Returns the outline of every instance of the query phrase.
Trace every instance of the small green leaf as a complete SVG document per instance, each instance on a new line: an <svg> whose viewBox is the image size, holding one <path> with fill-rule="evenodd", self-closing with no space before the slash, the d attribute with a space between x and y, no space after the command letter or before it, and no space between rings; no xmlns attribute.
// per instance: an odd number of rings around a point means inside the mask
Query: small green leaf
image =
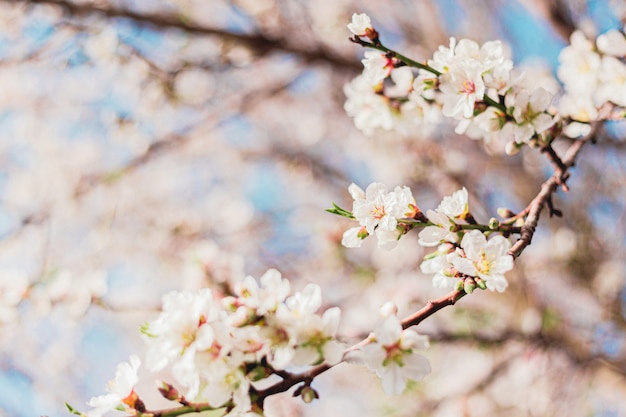
<svg viewBox="0 0 626 417"><path fill-rule="evenodd" d="M334 208L326 209L327 212L352 219L356 219L355 218L351 212L347 210L342 208L336 204L332 202Z"/></svg>
<svg viewBox="0 0 626 417"><path fill-rule="evenodd" d="M69 403L65 402L65 405L68 410L71 414L77 415L83 417L87 416L86 415L72 407Z"/></svg>

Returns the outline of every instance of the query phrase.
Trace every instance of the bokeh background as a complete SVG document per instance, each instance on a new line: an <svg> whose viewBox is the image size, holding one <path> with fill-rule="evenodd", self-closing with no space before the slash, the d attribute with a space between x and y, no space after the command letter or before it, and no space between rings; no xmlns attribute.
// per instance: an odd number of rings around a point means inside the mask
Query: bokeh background
<svg viewBox="0 0 626 417"><path fill-rule="evenodd" d="M245 275L260 276L269 266L279 269L298 289L312 281L322 286L326 305L343 307L342 339L351 342L372 330L381 304L391 299L405 315L443 293L418 271L424 253L415 235L407 235L393 252L380 251L372 241L359 250L341 248L341 235L352 223L324 212L334 202L350 209L349 183L367 186L371 181L410 186L421 209L435 208L442 197L464 186L470 190L470 209L479 220L486 223L499 206L521 211L552 172L549 163L534 149L510 158L499 149L456 135L449 124L403 136L383 131L368 137L359 132L344 111L343 85L360 73L362 49L348 41L347 25L353 12L368 12L386 44L418 60L425 60L451 37L505 41L515 63L542 77L555 73L559 53L575 28L592 35L623 26L626 4L620 0L408 0L391 2L335 0L144 0L138 1L0 0L0 416L66 416L65 401L86 412L88 398L102 394L118 363L144 350L138 327L157 316L162 294L174 289L225 288ZM543 217L533 243L517 262L506 294L476 293L425 321L417 330L430 336L433 374L398 398L385 397L376 378L357 366L341 365L316 380L321 399L308 406L286 394L269 402L271 416L626 416L626 209L626 144L623 123L613 122L600 129L596 145L585 148L571 178L569 193L560 192L554 202L564 218ZM160 404L150 375L144 374L138 391L148 404Z"/></svg>

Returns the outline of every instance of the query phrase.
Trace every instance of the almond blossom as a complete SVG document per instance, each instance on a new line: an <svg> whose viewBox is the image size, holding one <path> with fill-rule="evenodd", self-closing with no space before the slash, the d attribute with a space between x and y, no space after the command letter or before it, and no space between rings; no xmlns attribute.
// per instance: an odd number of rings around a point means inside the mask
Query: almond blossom
<svg viewBox="0 0 626 417"><path fill-rule="evenodd" d="M397 186L393 191L388 191L386 186L381 183L372 183L364 191L354 183L349 186L349 191L354 200L352 213L354 217L360 224L362 228L352 228L345 232L341 242L347 247L360 247L360 241L371 234L375 234L377 238L379 247L387 250L394 249L399 238L407 231L399 226L399 220L408 217L412 217L417 207L413 196L409 188Z"/></svg>
<svg viewBox="0 0 626 417"><path fill-rule="evenodd" d="M368 36L373 30L373 28L370 17L364 13L359 14L355 13L352 16L351 24L350 22L347 26L348 28L355 36Z"/></svg>
<svg viewBox="0 0 626 417"><path fill-rule="evenodd" d="M460 245L463 250L464 256L459 256L452 259L452 263L458 271L469 276L481 278L485 282L487 287L492 291L496 290L500 292L504 291L509 284L503 274L509 271L513 268L513 257L507 253L511 246L509 241L502 236L498 235L488 240L483 233L477 230L472 230L463 237Z"/></svg>
<svg viewBox="0 0 626 417"><path fill-rule="evenodd" d="M110 411L117 410L129 410L134 408L137 398L134 388L138 381L137 373L141 363L140 359L135 355L130 355L130 362L122 362L117 367L114 379L110 380L106 387L107 394L100 396L91 398L87 405L94 408L87 413L87 417L99 417Z"/></svg>
<svg viewBox="0 0 626 417"><path fill-rule="evenodd" d="M545 89L540 87L530 92L527 90L523 90L508 94L505 98L505 105L514 118L514 122L507 122L504 127L502 135L518 143L528 143L531 138L535 135L545 131L554 125L556 118L547 112L548 107L552 99L552 95Z"/></svg>
<svg viewBox="0 0 626 417"><path fill-rule="evenodd" d="M428 348L428 338L410 329L403 330L401 323L397 316L392 314L385 317L377 324L372 341L361 349L362 353L362 359L368 368L374 371L382 380L383 390L387 395L400 394L405 390L407 379L421 380L432 371L427 358L415 352Z"/></svg>
<svg viewBox="0 0 626 417"><path fill-rule="evenodd" d="M430 247L439 245L442 241L455 242L459 239L455 231L456 223L455 219L461 220L467 215L469 207L468 202L468 194L467 189L463 188L444 198L436 210L428 210L426 214L427 218L433 225L425 227L419 234L419 243L424 246Z"/></svg>

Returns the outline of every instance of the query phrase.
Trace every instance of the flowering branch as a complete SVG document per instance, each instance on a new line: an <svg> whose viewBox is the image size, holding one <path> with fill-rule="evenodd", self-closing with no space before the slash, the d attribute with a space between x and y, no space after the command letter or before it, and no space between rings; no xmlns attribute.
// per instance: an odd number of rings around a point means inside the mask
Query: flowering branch
<svg viewBox="0 0 626 417"><path fill-rule="evenodd" d="M426 70L437 76L441 75L441 73L435 69L425 64L418 62L407 57L394 50L388 48L381 43L377 36L372 42L368 42L362 39L359 36L355 35L351 37L350 36L349 40L364 47L375 49L386 53L391 58L395 58L399 60L408 66Z"/></svg>
<svg viewBox="0 0 626 417"><path fill-rule="evenodd" d="M401 320L394 305L384 304L373 333L348 349L337 338L341 310L335 306L320 314L321 289L312 283L290 296L290 284L275 270L268 270L258 282L250 276L235 284L231 295L225 296L207 289L195 292L171 292L164 297L162 315L141 329L148 343L148 367L154 372L170 368L185 396L167 383L160 391L165 398L180 403L180 407L148 412L134 391L140 359L120 364L106 395L93 398L89 403L97 415L115 408L145 417L171 417L194 412L223 409L228 416L262 414L265 398L297 386L293 394L308 402L319 397L311 385L316 377L344 361L363 363L381 378L384 391L389 394L402 393L408 379L421 380L431 371L429 362L417 352L428 347L428 338L410 329L440 310L455 303L478 288L502 292L509 286L504 274L513 269L514 260L531 244L540 216L546 205L550 215L561 215L551 200L560 186L566 192L571 169L584 145L594 140L599 124L609 116L598 111L591 120L573 115L572 108L562 114L551 109L552 94L540 87L530 89L512 74L512 61L505 58L503 45L497 40L480 45L472 41L451 39L449 47L441 47L425 65L384 46L367 15L354 15L348 27L353 34L350 41L380 52L366 52L363 74L346 87L348 98L345 108L360 129L369 132L377 128L390 130L398 126L401 116L411 116L418 124L439 121L439 113L458 122L456 131L488 140L505 138L507 154L514 154L526 143L540 148L554 167L554 172L527 207L516 215L505 210L502 223L493 217L487 224L481 224L471 215L468 190L463 188L445 197L435 209L422 211L408 186L389 189L376 181L363 190L354 183L347 188L353 200L351 211L334 204L328 211L359 223L342 234L342 244L347 247L360 247L365 239L374 235L380 248L391 251L403 236L419 228L419 245L437 248L425 256L419 267L424 274L432 274L434 286L453 289L444 296L427 302L422 308ZM561 158L551 145L556 136L566 131L569 136L585 131L582 138L573 142ZM603 54L626 55L626 38L619 34L603 41ZM261 390L255 383L274 375L282 380ZM623 97L606 92L614 104L623 106ZM305 372L291 373L294 366L308 366ZM520 235L513 245L509 239L512 234Z"/></svg>
<svg viewBox="0 0 626 417"><path fill-rule="evenodd" d="M551 198L559 186L564 184L569 175L569 170L574 164L578 155L586 143L591 140L594 134L590 134L583 140L575 141L568 149L561 163L562 168L555 170L554 174L545 182L543 183L540 191L524 211L526 218L524 224L521 228L521 233L520 238L511 248L509 252L512 256L517 258L526 247L530 245L536 228L538 223L540 214L546 204L551 204Z"/></svg>
<svg viewBox="0 0 626 417"><path fill-rule="evenodd" d="M451 306L467 294L464 290L455 290L435 300L430 300L424 307L413 314L403 319L402 324L403 328L406 328L417 325L430 316L447 306Z"/></svg>

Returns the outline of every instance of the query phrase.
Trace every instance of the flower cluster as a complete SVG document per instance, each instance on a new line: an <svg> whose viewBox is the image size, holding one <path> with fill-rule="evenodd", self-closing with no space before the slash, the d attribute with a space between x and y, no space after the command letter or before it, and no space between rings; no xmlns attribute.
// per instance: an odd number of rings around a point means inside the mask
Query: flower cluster
<svg viewBox="0 0 626 417"><path fill-rule="evenodd" d="M478 230L472 230L464 235L459 245L455 245L450 242L442 243L437 251L427 256L420 266L422 272L433 275L433 286L445 288L463 284L465 292L472 292L475 285L492 290L503 292L509 284L503 274L513 269L513 258L508 252L511 246L509 241L501 235L497 235L488 240L484 234ZM471 281L464 282L463 277L472 277Z"/></svg>
<svg viewBox="0 0 626 417"><path fill-rule="evenodd" d="M364 192L354 184L349 187L349 191L353 198L353 211L342 213L359 221L360 226L348 229L343 235L342 244L347 247L359 247L365 238L372 234L376 235L379 247L388 250L395 247L401 236L416 228L421 228L419 235L419 243L426 247L438 247L437 251L426 256L421 266L422 273L434 274L433 283L436 287L451 287L455 285L462 285L466 292L471 292L476 286L502 292L508 284L503 274L513 268L513 258L508 252L511 247L510 241L499 234L488 239L475 223L469 211L468 191L463 188L444 198L435 210L427 210L425 216L419 209L408 187L396 187L393 192L388 192L386 186L380 183L371 183ZM489 234L494 232L487 226L482 226Z"/></svg>
<svg viewBox="0 0 626 417"><path fill-rule="evenodd" d="M366 51L365 57L362 61L364 68L363 73L355 78L352 82L345 85L344 89L347 99L344 108L349 116L354 117L355 126L367 134L372 134L376 129L391 130L397 130L408 133L416 126L433 126L440 121L439 110L418 94L412 94L415 76L412 70L391 54L374 51ZM357 38L365 36L378 43L378 34L371 25L371 19L365 14L354 14L348 28Z"/></svg>
<svg viewBox="0 0 626 417"><path fill-rule="evenodd" d="M566 129L565 133L573 137L586 134L590 129L588 122L597 120L599 116L598 109L608 102L618 106L626 107L626 65L624 60L626 56L626 44L625 27L624 31L612 30L601 35L593 42L585 37L581 31L575 31L570 38L571 45L563 49L559 56L560 66L558 70L558 76L564 85L565 93L561 99L559 105L560 112L565 117L569 117L575 121L571 129Z"/></svg>
<svg viewBox="0 0 626 417"><path fill-rule="evenodd" d="M472 40L451 38L448 46L440 46L432 58L425 64L418 63L389 50L376 38L376 42L369 43L360 39L361 31L353 30L363 15L354 15L349 28L355 36L355 41L378 50L365 52L363 73L344 87L347 98L345 105L347 113L354 117L355 125L368 135L377 129L408 131L407 127L417 124L429 126L440 121L442 115L457 120L457 133L465 133L472 137L490 140L501 138L507 143L506 151L514 154L521 145L545 139L540 136L552 127L558 119L548 110L553 96L543 88L528 86L527 80L513 76L513 62L505 56L505 49L501 41L490 41L480 45Z"/></svg>
<svg viewBox="0 0 626 417"><path fill-rule="evenodd" d="M407 224L401 221L406 218L410 219L414 217L418 210L413 195L408 187L396 187L393 191L389 192L384 184L378 183L371 183L364 191L354 183L349 186L349 192L354 200L352 214L361 226L348 229L344 234L342 240L343 245L347 247L360 247L366 237L374 233L377 238L379 247L385 249L393 249L402 235L408 231Z"/></svg>
<svg viewBox="0 0 626 417"><path fill-rule="evenodd" d="M345 348L336 338L340 317L340 309L336 307L328 309L321 315L316 313L322 304L320 286L309 284L301 291L290 295L290 283L276 270L270 269L262 276L259 283L251 276L236 284L232 296L220 297L209 289L192 292L170 292L163 297L163 308L159 317L141 328L147 342L146 365L151 373L169 369L186 401L205 402L215 409L227 407L230 416L245 414L255 410L249 393L256 383L287 368L323 364L335 365L342 360ZM133 360L119 369L114 387L107 396L94 398L89 404L97 409L88 414L96 416L127 403L136 379L137 360Z"/></svg>

